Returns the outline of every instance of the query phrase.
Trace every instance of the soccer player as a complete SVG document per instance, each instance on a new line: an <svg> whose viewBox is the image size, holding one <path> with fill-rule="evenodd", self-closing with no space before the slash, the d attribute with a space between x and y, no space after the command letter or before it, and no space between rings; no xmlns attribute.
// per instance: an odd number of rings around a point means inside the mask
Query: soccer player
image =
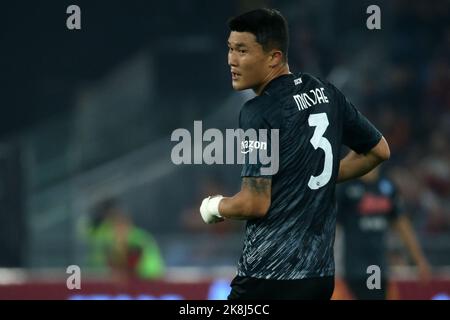
<svg viewBox="0 0 450 320"><path fill-rule="evenodd" d="M232 281L229 299L330 299L334 289L334 260L333 251L336 223L335 184L365 174L389 157L390 153L387 143L378 130L332 85L325 81L305 73L290 73L288 65L288 29L286 20L277 10L259 9L237 16L229 21L230 34L228 40L228 63L231 69L232 85L235 90L253 89L257 96L245 103L240 112L239 125L244 130L279 129L279 170L273 174L262 174L263 163L245 161L242 171L242 189L232 197L215 196L204 199L200 208L201 216L206 223L214 223L229 219L247 220L243 251L239 261L237 275ZM339 162L338 154L343 143L353 150Z"/></svg>
<svg viewBox="0 0 450 320"><path fill-rule="evenodd" d="M378 167L359 179L347 182L338 189L338 213L337 220L344 233L344 265L345 271L344 278L355 299L368 300L387 298L388 266L385 255L387 249L386 237L390 224L399 233L418 268L420 278L424 284L431 278L431 269L427 260L421 249L409 220L405 215L395 184L387 177L381 173ZM372 265L378 266L380 270L380 287L375 289L368 289L367 284L368 273L367 268Z"/></svg>

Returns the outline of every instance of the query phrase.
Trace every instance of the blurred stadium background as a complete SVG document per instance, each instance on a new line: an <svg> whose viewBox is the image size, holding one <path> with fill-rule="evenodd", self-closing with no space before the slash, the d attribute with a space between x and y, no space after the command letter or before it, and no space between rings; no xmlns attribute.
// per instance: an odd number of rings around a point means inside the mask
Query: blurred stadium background
<svg viewBox="0 0 450 320"><path fill-rule="evenodd" d="M425 289L416 281L416 270L395 233L388 238L393 280L391 295L392 299L418 299L449 298L450 288L450 1L387 1L333 0L233 1L178 0L158 1L131 0L127 1L67 1L31 3L11 2L2 4L0 24L1 53L0 182L0 299L20 298L55 299L98 298L203 299L224 297L242 247L243 223L227 223L211 227L203 224L197 211L202 198L210 193L232 194L240 188L239 166L175 165L171 162L171 132L178 127L193 130L193 120L203 120L203 128L235 128L240 106L252 93L232 91L226 58L227 18L245 10L267 5L279 9L288 19L291 31L290 70L308 72L328 79L343 91L387 136L393 156L385 168L398 184L423 249L433 268L433 279ZM89 226L94 206L108 198L118 199L135 224L153 236L158 245L165 264L164 276L150 281L117 282L108 272L93 269L89 262ZM82 30L71 31L66 28L66 8L71 4L80 5ZM77 264L82 270L81 290L67 290L66 285L66 267ZM373 3L381 7L381 30L368 31L366 8ZM337 275L336 298L350 298L340 280L341 240L336 240Z"/></svg>

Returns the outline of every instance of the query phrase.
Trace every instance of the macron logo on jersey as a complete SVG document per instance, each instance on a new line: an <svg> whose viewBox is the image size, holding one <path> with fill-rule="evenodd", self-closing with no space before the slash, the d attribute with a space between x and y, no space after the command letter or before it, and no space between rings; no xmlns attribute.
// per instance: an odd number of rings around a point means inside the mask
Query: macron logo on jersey
<svg viewBox="0 0 450 320"><path fill-rule="evenodd" d="M327 97L324 92L324 88L322 87L320 88L316 88L309 91L310 94L306 93L304 93L298 94L293 96L294 100L298 107L299 111L304 110L312 106L314 106L318 104L329 103L329 101Z"/></svg>
<svg viewBox="0 0 450 320"><path fill-rule="evenodd" d="M298 85L302 83L302 81L301 76L300 78L294 79L294 84L297 85Z"/></svg>

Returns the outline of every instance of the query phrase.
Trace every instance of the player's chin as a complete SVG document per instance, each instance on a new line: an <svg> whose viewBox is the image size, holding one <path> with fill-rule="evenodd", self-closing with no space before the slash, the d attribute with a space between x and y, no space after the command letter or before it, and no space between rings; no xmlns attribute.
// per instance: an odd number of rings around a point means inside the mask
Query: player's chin
<svg viewBox="0 0 450 320"><path fill-rule="evenodd" d="M238 81L232 81L232 86L234 90L239 91L244 90L249 88L242 83Z"/></svg>

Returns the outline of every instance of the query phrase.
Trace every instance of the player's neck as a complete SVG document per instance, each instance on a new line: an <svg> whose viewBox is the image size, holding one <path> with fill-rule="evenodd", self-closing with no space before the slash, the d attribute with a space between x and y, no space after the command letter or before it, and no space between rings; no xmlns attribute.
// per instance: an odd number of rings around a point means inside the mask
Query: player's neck
<svg viewBox="0 0 450 320"><path fill-rule="evenodd" d="M268 74L262 83L257 87L252 90L256 93L255 94L259 96L263 91L267 84L274 79L279 77L280 76L285 75L290 73L289 67L287 63L284 64L279 66L273 69Z"/></svg>

